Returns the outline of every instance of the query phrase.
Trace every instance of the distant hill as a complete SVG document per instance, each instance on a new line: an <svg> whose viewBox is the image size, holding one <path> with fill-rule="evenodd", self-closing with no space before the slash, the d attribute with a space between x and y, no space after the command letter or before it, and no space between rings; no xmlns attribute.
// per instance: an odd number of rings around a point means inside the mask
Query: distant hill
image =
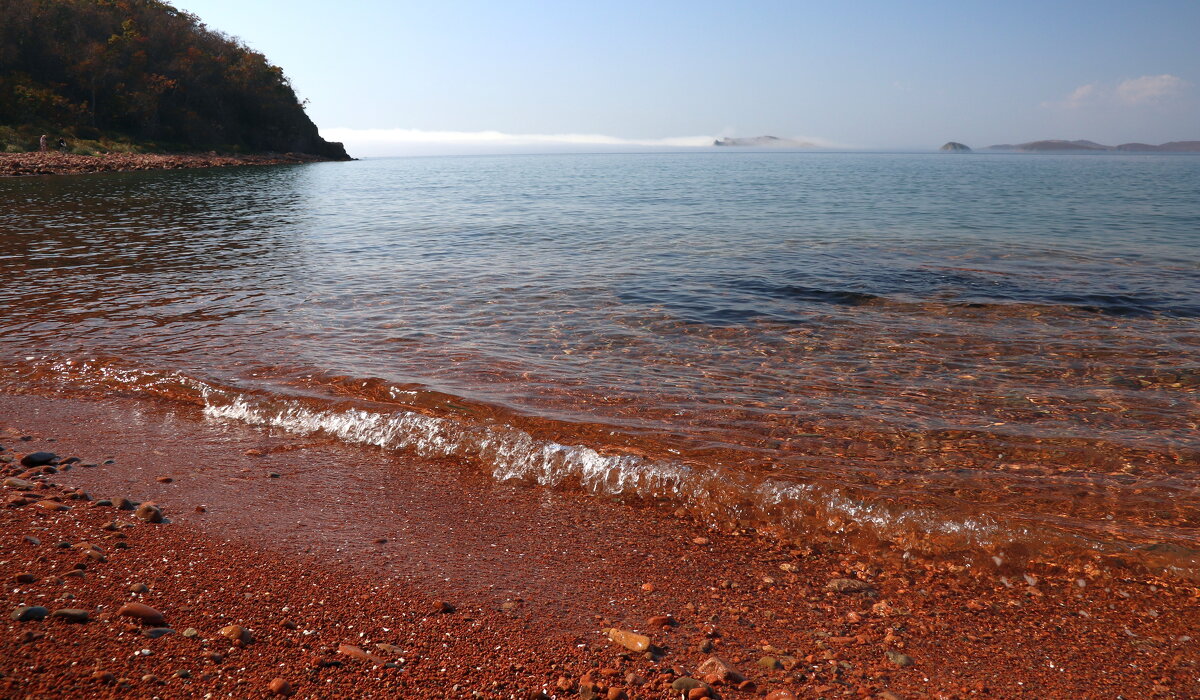
<svg viewBox="0 0 1200 700"><path fill-rule="evenodd" d="M813 143L766 135L754 137L730 137L714 140L713 146L756 147L810 148L817 147Z"/></svg>
<svg viewBox="0 0 1200 700"><path fill-rule="evenodd" d="M1124 151L1143 152L1200 152L1200 141L1177 141L1166 143L1156 146L1138 143L1132 143L1122 144L1116 147L1116 150Z"/></svg>
<svg viewBox="0 0 1200 700"><path fill-rule="evenodd" d="M963 153L972 151L972 149L964 144L951 141L941 146L939 150L949 152L956 152Z"/></svg>
<svg viewBox="0 0 1200 700"><path fill-rule="evenodd" d="M1140 143L1128 143L1115 146L1109 146L1086 140L1042 140L1013 145L1005 144L989 146L986 150L999 151L1034 152L1095 152L1112 151L1135 152L1200 152L1200 141L1179 141L1156 145Z"/></svg>
<svg viewBox="0 0 1200 700"><path fill-rule="evenodd" d="M0 125L11 138L23 139L22 144L8 143L8 149L37 146L38 133L81 139L114 138L161 145L165 149L218 149L245 152L297 152L332 158L348 158L341 144L326 142L306 113L282 70L237 40L206 27L197 17L158 0L0 0Z"/></svg>

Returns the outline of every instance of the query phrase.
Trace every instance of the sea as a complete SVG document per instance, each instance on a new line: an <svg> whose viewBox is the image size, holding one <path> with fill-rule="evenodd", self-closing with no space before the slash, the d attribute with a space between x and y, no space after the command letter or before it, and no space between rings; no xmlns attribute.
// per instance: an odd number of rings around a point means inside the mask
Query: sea
<svg viewBox="0 0 1200 700"><path fill-rule="evenodd" d="M921 553L1142 564L1195 577L1200 561L1200 157L1181 155L720 152L396 158L281 166L0 179L0 392L95 395L201 407L204 420L245 422L276 432L320 436L421 458L449 459L528 488L571 489L809 541L883 545Z"/></svg>

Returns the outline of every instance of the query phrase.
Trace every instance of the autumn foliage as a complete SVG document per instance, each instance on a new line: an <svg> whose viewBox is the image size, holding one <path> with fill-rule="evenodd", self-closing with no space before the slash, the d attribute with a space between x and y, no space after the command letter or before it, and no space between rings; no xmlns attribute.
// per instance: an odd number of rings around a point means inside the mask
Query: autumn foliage
<svg viewBox="0 0 1200 700"><path fill-rule="evenodd" d="M332 157L346 157L341 145L322 140L281 69L237 40L206 27L197 17L158 0L0 0L0 125L31 125L56 133L67 132L86 139L102 133L119 133L133 138L187 148L216 148L255 152L300 152Z"/></svg>

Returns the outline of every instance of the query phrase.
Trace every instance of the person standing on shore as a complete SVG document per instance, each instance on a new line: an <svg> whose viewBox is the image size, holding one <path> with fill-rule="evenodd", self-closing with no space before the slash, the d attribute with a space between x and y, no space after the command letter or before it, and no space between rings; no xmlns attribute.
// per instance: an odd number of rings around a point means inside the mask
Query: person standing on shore
<svg viewBox="0 0 1200 700"><path fill-rule="evenodd" d="M41 135L39 142L40 151L44 152L48 150L48 136L45 134Z"/></svg>

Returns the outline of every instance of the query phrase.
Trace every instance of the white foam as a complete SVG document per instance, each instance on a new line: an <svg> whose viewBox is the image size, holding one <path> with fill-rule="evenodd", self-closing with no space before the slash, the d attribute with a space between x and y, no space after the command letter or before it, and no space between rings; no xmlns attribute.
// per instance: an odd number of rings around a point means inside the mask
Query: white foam
<svg viewBox="0 0 1200 700"><path fill-rule="evenodd" d="M651 460L629 454L603 454L592 447L541 440L512 426L477 425L407 410L384 412L352 408L319 410L296 400L261 397L224 389L176 372L159 372L111 367L92 361L59 360L39 361L65 379L122 384L152 394L167 394L168 390L188 389L200 400L205 417L281 429L298 435L327 434L345 442L396 450L406 450L425 457L457 457L485 465L497 481L519 480L550 487L572 482L593 493L670 500L711 514L716 500L718 514L731 519L749 518L777 524L796 533L821 520L834 532L844 532L848 524L886 541L908 534L933 533L953 536L976 546L1032 533L1004 528L986 516L955 519L927 508L898 509L852 497L836 486L767 480L756 483L745 475L713 469L698 471L680 462Z"/></svg>
<svg viewBox="0 0 1200 700"><path fill-rule="evenodd" d="M227 402L220 402L212 392L205 396L204 413L208 418L233 420L282 429L300 435L323 433L351 443L412 451L424 457L457 457L479 460L488 465L497 480L520 479L551 487L573 479L590 491L613 495L678 496L691 470L682 464L651 461L628 455L605 455L583 445L570 446L551 441L539 441L523 431L507 427L475 426L405 410L383 413L358 409L318 410L290 401L275 406L240 395Z"/></svg>

